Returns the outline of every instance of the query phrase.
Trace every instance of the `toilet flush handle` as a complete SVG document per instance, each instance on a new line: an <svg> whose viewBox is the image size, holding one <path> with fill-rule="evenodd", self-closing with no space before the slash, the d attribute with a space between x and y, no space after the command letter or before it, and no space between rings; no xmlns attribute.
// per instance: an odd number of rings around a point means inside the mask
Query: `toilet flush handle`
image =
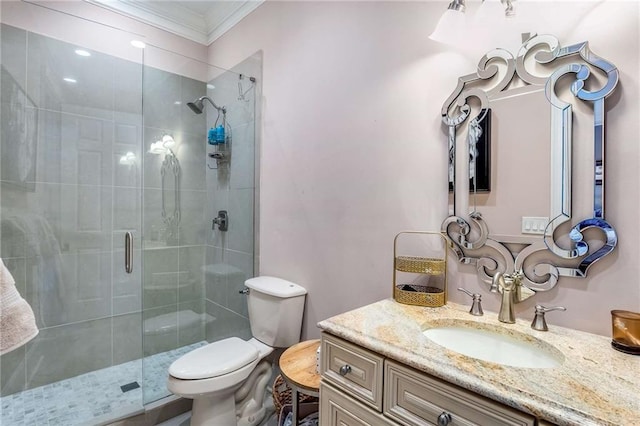
<svg viewBox="0 0 640 426"><path fill-rule="evenodd" d="M249 294L250 290L249 288L245 288L245 289L239 291L239 294L243 294L245 295Z"/></svg>

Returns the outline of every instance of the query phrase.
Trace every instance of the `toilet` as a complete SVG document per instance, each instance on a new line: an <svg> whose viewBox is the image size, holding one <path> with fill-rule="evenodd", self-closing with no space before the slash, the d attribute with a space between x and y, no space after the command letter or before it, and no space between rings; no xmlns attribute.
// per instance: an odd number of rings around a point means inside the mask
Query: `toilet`
<svg viewBox="0 0 640 426"><path fill-rule="evenodd" d="M246 280L245 284L248 289L248 309L252 338L247 341L234 337L221 340L193 350L175 361L170 365L167 387L173 394L193 400L191 426L255 426L263 419L266 410L263 404L266 387L271 378L271 364L264 359L276 348L285 348L299 342L306 291L303 287L279 278L263 276Z"/></svg>

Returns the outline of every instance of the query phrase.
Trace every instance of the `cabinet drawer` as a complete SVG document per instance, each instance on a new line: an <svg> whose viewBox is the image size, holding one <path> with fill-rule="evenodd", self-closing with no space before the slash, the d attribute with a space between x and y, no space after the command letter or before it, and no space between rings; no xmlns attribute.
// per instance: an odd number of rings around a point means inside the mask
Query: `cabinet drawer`
<svg viewBox="0 0 640 426"><path fill-rule="evenodd" d="M449 413L451 417L450 426L469 426L473 425L488 426L534 426L535 418L452 385L422 373L403 366L387 359L385 363L385 389L384 414L403 424L412 425L438 424L438 417L443 413Z"/></svg>
<svg viewBox="0 0 640 426"><path fill-rule="evenodd" d="M384 358L379 355L351 344L328 334L323 333L321 347L321 371L322 379L334 385L345 392L377 410L382 412L383 366Z"/></svg>
<svg viewBox="0 0 640 426"><path fill-rule="evenodd" d="M368 407L346 396L328 384L322 382L320 385L320 420L319 424L323 426L397 426L394 422L385 418L384 416Z"/></svg>

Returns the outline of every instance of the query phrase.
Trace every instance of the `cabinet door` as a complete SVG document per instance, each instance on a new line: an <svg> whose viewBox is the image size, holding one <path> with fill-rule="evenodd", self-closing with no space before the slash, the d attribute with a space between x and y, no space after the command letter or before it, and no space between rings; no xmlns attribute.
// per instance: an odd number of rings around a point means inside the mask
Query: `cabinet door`
<svg viewBox="0 0 640 426"><path fill-rule="evenodd" d="M320 425L325 426L397 426L395 423L362 404L348 397L325 382L321 382L320 389Z"/></svg>
<svg viewBox="0 0 640 426"><path fill-rule="evenodd" d="M356 398L380 412L382 411L383 366L384 358L375 353L325 333L323 333L321 346L321 373L322 379Z"/></svg>

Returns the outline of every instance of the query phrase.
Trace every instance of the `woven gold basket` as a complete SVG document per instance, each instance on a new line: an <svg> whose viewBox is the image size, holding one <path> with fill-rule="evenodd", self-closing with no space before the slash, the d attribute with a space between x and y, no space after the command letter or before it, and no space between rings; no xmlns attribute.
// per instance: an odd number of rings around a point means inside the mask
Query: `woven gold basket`
<svg viewBox="0 0 640 426"><path fill-rule="evenodd" d="M394 262L393 297L399 303L429 307L439 307L446 304L447 281L447 239L442 233L410 231L399 233L394 240ZM422 238L432 237L442 239L442 250L441 257L430 256L426 257L411 255L398 255L400 239L411 235ZM399 279L398 272L410 274L411 282ZM435 285L423 285L419 282L425 280L429 283L434 280Z"/></svg>

